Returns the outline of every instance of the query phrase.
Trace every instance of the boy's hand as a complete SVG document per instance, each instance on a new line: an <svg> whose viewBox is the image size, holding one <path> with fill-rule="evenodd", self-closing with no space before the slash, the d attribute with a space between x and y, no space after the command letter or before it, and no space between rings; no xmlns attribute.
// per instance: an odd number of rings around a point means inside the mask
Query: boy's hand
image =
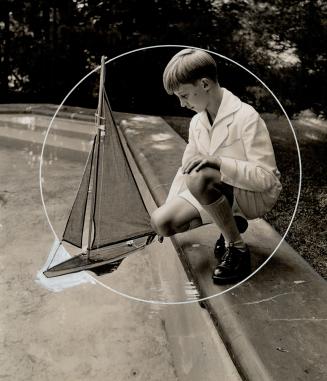
<svg viewBox="0 0 327 381"><path fill-rule="evenodd" d="M209 167L214 168L219 170L221 165L221 160L219 157L213 156L207 156L199 154L197 155L192 157L182 168L183 174L190 174L192 170L197 171L198 171L204 167Z"/></svg>

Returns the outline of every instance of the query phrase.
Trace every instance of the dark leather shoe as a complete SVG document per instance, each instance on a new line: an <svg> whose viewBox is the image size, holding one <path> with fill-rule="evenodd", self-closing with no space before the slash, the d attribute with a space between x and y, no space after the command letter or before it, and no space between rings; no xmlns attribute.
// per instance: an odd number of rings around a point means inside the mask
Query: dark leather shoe
<svg viewBox="0 0 327 381"><path fill-rule="evenodd" d="M222 235L222 233L216 242L214 249L214 254L217 259L220 260L225 252L226 248L225 247L225 241ZM247 220L241 216L235 214L234 218L239 231L241 234L245 232L247 230L248 224Z"/></svg>
<svg viewBox="0 0 327 381"><path fill-rule="evenodd" d="M241 250L235 247L232 244L228 247L227 247L225 252L221 259L221 262L217 266L214 271L212 277L215 284L221 284L234 283L243 279L251 273L251 266L250 253L248 247Z"/></svg>
<svg viewBox="0 0 327 381"><path fill-rule="evenodd" d="M226 250L225 244L225 240L222 234L221 233L218 239L215 244L214 250L214 254L217 259L220 261Z"/></svg>

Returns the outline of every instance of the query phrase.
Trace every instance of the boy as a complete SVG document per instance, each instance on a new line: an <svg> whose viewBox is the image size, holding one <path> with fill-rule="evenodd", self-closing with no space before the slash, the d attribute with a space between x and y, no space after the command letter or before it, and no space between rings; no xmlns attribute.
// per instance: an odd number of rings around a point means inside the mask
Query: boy
<svg viewBox="0 0 327 381"><path fill-rule="evenodd" d="M181 106L196 112L190 123L189 140L183 156L182 163L173 182L166 202L151 215L152 226L157 233L161 242L164 236L170 236L209 222L215 222L222 234L216 244L215 253L218 258L218 264L213 273L213 279L216 284L232 283L245 278L251 272L250 253L240 234L247 229L247 220L259 217L269 211L275 203L281 190L280 175L276 165L273 149L265 124L253 107L243 102L226 89L220 87L217 77L217 70L215 61L207 52L194 48L181 50L170 60L163 74L164 87L168 94L175 94L179 99Z"/></svg>

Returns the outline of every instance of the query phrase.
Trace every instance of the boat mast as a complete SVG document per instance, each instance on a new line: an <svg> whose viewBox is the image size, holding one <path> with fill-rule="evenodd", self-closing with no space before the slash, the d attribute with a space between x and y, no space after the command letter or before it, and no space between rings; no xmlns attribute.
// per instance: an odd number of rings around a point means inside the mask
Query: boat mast
<svg viewBox="0 0 327 381"><path fill-rule="evenodd" d="M101 133L104 132L104 126L103 119L104 121L103 112L104 87L105 77L105 61L106 57L102 55L101 59L100 82L99 87L98 104L97 111L95 115L95 123L97 128L96 145L94 152L94 158L95 158L92 171L93 177L93 182L91 199L91 203L89 223L88 241L87 250L87 258L90 259L91 246L93 222L94 213L95 209L96 191L97 187L97 178L99 150L100 149Z"/></svg>

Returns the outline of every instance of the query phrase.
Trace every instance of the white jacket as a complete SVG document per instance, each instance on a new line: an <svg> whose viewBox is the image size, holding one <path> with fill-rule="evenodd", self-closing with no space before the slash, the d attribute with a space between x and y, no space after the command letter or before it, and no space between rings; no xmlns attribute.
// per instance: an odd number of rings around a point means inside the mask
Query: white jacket
<svg viewBox="0 0 327 381"><path fill-rule="evenodd" d="M279 180L280 174L276 166L274 153L269 134L264 122L252 106L245 103L226 89L222 89L223 93L222 101L212 127L209 122L206 111L196 114L191 120L189 132L189 142L186 147L182 161L183 165L193 156L199 153L205 155L219 156L222 160L221 169L221 180L234 187L234 196L243 213L248 219L259 217L271 209L277 200L282 187ZM180 167L171 186L167 200L168 200L186 190L185 178ZM213 128L210 140L209 128ZM199 204L195 206L199 209Z"/></svg>

